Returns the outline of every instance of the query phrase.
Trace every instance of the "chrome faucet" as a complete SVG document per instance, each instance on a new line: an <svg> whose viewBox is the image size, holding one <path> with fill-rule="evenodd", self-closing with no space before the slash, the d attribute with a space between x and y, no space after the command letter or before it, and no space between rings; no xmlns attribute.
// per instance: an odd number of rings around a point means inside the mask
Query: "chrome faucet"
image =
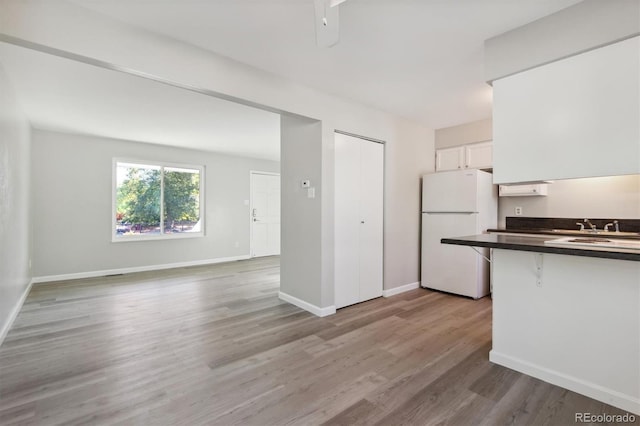
<svg viewBox="0 0 640 426"><path fill-rule="evenodd" d="M579 231L584 231L585 229L584 224L580 222L576 222L576 225L580 226L580 227Z"/></svg>
<svg viewBox="0 0 640 426"><path fill-rule="evenodd" d="M614 220L613 223L609 223L604 226L604 231L608 232L610 226L615 226L615 232L620 232L619 229L619 224L618 220Z"/></svg>
<svg viewBox="0 0 640 426"><path fill-rule="evenodd" d="M597 232L597 227L591 223L589 219L584 219L584 223L588 224L590 226L591 230L591 232Z"/></svg>

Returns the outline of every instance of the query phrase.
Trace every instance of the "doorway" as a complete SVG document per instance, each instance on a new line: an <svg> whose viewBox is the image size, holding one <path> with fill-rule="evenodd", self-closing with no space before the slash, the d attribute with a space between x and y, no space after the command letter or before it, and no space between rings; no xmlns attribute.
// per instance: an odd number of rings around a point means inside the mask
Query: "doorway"
<svg viewBox="0 0 640 426"><path fill-rule="evenodd" d="M256 171L250 171L250 248L251 257L271 256L280 254L280 175L275 173Z"/></svg>

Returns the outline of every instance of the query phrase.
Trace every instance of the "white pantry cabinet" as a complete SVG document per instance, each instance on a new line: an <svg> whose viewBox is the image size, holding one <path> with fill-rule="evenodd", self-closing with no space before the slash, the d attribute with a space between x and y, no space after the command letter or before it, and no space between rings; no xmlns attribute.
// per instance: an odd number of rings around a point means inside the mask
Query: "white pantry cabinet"
<svg viewBox="0 0 640 426"><path fill-rule="evenodd" d="M487 169L492 168L492 156L493 146L491 141L486 142L477 143L448 148L436 149L436 171L447 171L465 168L474 169Z"/></svg>
<svg viewBox="0 0 640 426"><path fill-rule="evenodd" d="M493 138L494 148L493 163L494 183L512 183L640 173L640 37L635 37L497 80L493 82Z"/></svg>
<svg viewBox="0 0 640 426"><path fill-rule="evenodd" d="M339 308L382 296L383 286L383 215L384 161L384 144L374 142L338 133L335 133L335 166L334 239L335 243L334 254L335 306Z"/></svg>

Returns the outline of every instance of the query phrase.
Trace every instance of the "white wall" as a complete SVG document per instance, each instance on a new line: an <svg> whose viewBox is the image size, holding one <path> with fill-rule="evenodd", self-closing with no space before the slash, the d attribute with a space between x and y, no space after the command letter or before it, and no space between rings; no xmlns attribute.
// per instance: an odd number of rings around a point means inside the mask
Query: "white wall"
<svg viewBox="0 0 640 426"><path fill-rule="evenodd" d="M447 148L467 144L492 140L493 136L492 118L481 120L435 130L435 149Z"/></svg>
<svg viewBox="0 0 640 426"><path fill-rule="evenodd" d="M2 341L21 304L21 299L25 294L31 280L30 262L31 238L30 165L29 159L31 147L30 136L30 127L18 103L13 89L1 65L0 66L0 342Z"/></svg>
<svg viewBox="0 0 640 426"><path fill-rule="evenodd" d="M386 177L385 276L385 288L391 288L419 281L419 175L433 170L433 131L398 117L302 86L280 77L186 44L125 25L72 4L61 2L5 2L0 5L0 26L4 34L74 53L84 55L218 93L222 96L316 119L322 121L322 138L314 143L320 145L321 156L309 158L309 162L321 168L321 180L316 187L321 210L320 237L321 252L315 262L321 262L321 291L322 307L333 304L333 133L335 129L386 141ZM300 236L295 243L304 248L307 243ZM297 183L282 181L283 188ZM282 163L283 171L289 166Z"/></svg>
<svg viewBox="0 0 640 426"><path fill-rule="evenodd" d="M624 219L640 219L640 175L602 177L564 180L560 180L548 185L548 196L524 197L501 197L499 201L499 226L504 227L506 216L514 216L514 207L519 206L523 207L523 215L529 217L572 217Z"/></svg>
<svg viewBox="0 0 640 426"><path fill-rule="evenodd" d="M433 132L426 137L423 129L418 126L402 126L397 129L397 136L385 145L384 236L384 289L388 290L400 285L417 284L420 280L419 270L420 266L421 188L421 175L435 172Z"/></svg>
<svg viewBox="0 0 640 426"><path fill-rule="evenodd" d="M321 165L315 160L321 156L321 146L317 142L321 137L322 127L319 121L302 119L297 117L281 116L281 163L286 163L290 167L283 168L281 176L281 224L285 224L281 229L281 292L309 303L318 307L322 306L321 264L321 222L322 218L320 185L321 179ZM307 198L306 189L301 188L301 180L310 180L312 187L316 188L316 198ZM324 306L333 305L332 295Z"/></svg>
<svg viewBox="0 0 640 426"><path fill-rule="evenodd" d="M32 154L34 243L33 273L37 280L58 276L187 262L201 261L249 255L249 206L244 203L250 196L249 178L250 170L278 172L280 163L149 144L89 136L34 130ZM112 242L112 161L114 157L154 161L164 161L205 166L205 192L206 236L202 238L150 241Z"/></svg>

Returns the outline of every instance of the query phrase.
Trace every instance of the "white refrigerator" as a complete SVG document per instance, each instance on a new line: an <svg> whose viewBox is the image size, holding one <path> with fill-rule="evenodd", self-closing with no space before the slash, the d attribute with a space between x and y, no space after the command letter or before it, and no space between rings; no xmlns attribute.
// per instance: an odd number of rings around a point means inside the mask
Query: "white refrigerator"
<svg viewBox="0 0 640 426"><path fill-rule="evenodd" d="M441 238L477 235L497 226L497 186L492 184L492 174L479 170L459 170L447 172L440 172L422 176L422 185L421 286L477 299L487 295L490 291L489 278L490 266L486 259L469 247L441 244ZM481 253L489 258L489 249L482 249Z"/></svg>

